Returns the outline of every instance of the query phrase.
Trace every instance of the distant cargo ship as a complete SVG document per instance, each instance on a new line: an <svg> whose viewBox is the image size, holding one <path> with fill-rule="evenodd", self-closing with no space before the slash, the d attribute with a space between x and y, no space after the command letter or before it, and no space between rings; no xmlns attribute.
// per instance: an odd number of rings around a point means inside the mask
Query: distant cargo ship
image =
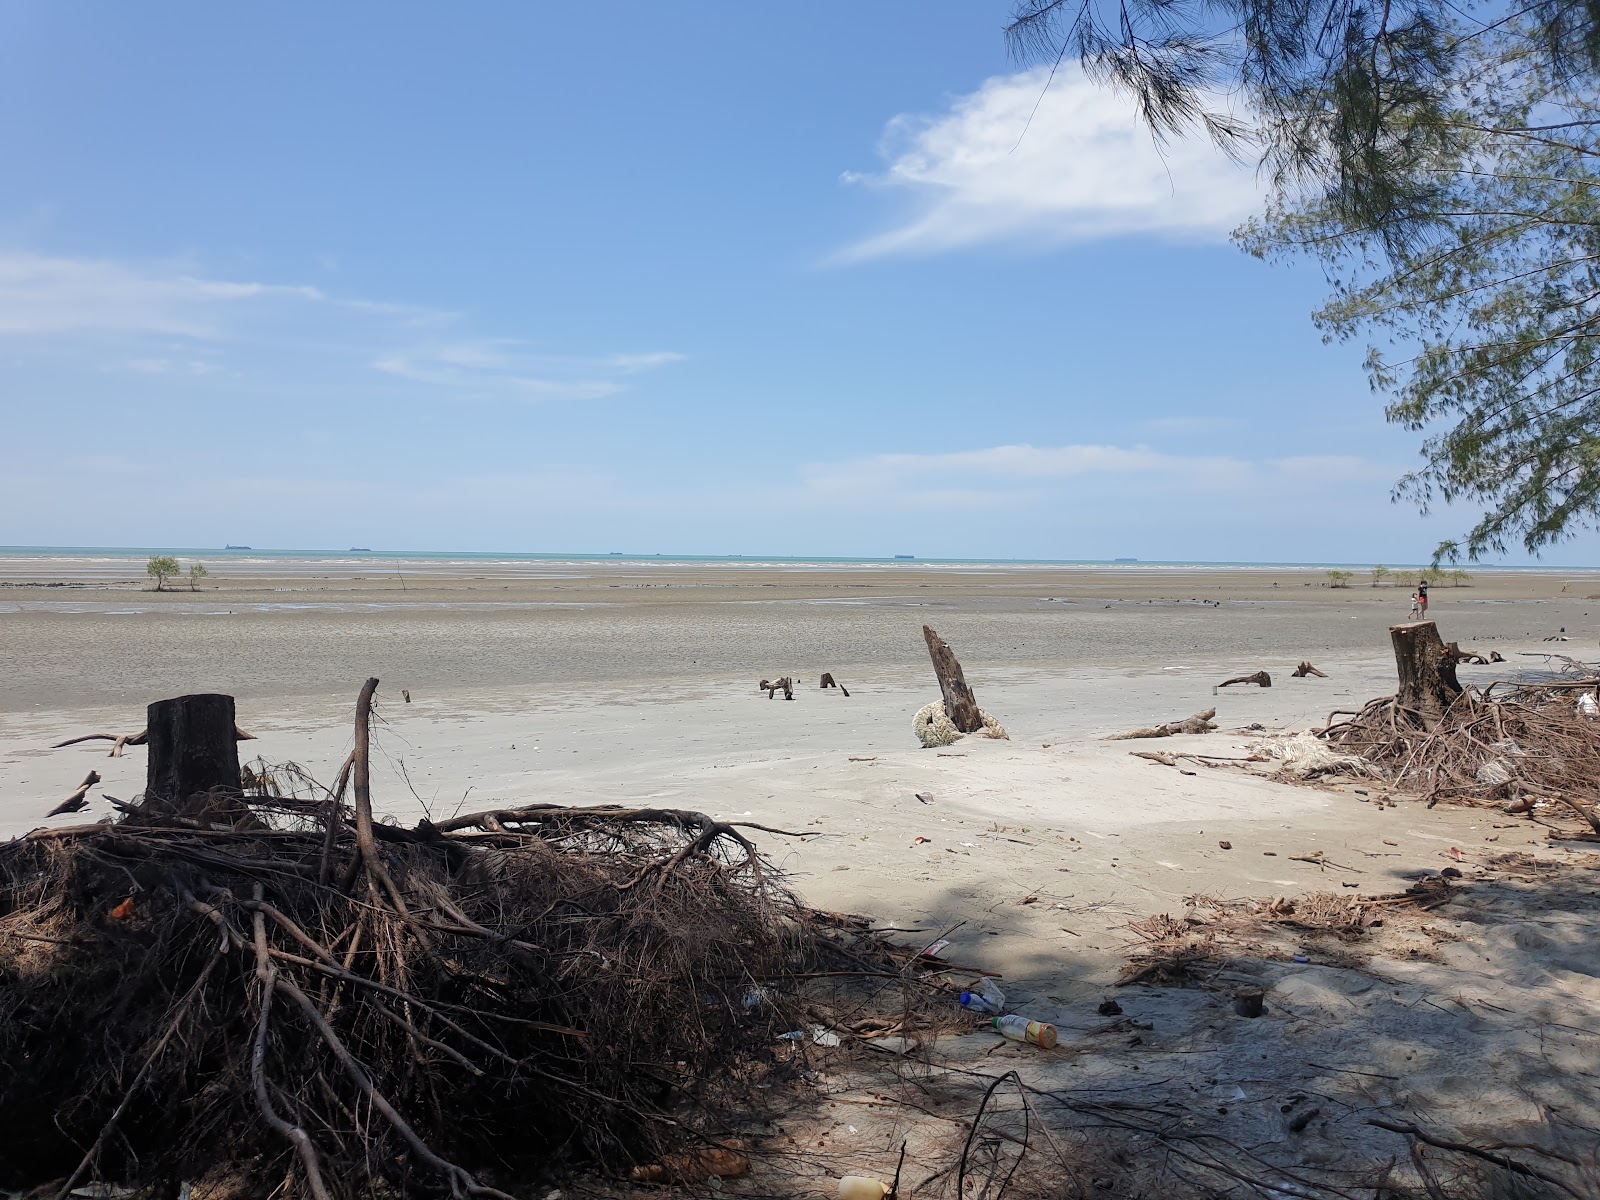
<svg viewBox="0 0 1600 1200"><path fill-rule="evenodd" d="M224 547L225 550L251 550L252 547L245 545L235 545L229 544Z"/></svg>
<svg viewBox="0 0 1600 1200"><path fill-rule="evenodd" d="M907 554L897 554L893 557L898 560L914 560L916 556Z"/></svg>
<svg viewBox="0 0 1600 1200"><path fill-rule="evenodd" d="M1134 563L1140 560L1136 558L1126 557L1120 557L1112 560L1117 563Z"/></svg>
<svg viewBox="0 0 1600 1200"><path fill-rule="evenodd" d="M372 552L370 548L360 547L352 547L348 552L357 553L370 553Z"/></svg>

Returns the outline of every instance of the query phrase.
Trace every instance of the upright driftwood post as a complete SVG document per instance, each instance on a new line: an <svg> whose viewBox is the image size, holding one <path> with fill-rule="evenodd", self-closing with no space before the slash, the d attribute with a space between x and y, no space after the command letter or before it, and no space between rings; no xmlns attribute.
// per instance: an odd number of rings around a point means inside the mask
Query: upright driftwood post
<svg viewBox="0 0 1600 1200"><path fill-rule="evenodd" d="M1433 621L1427 620L1391 627L1390 632L1397 665L1398 681L1397 699L1400 706L1419 715L1429 727L1433 727L1463 690L1456 677L1456 663L1445 647Z"/></svg>
<svg viewBox="0 0 1600 1200"><path fill-rule="evenodd" d="M235 706L233 696L218 694L194 694L158 701L147 706L147 795L178 803L218 788L235 793L241 792L241 776L236 741Z"/></svg>
<svg viewBox="0 0 1600 1200"><path fill-rule="evenodd" d="M946 714L961 733L974 733L982 727L981 715L973 691L966 682L959 662L948 645L932 628L924 624L923 631L943 697Z"/></svg>

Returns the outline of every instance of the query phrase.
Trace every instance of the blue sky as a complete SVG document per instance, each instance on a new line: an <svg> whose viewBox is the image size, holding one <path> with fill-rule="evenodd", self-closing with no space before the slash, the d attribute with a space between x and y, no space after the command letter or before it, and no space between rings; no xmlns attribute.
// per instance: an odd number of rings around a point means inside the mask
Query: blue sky
<svg viewBox="0 0 1600 1200"><path fill-rule="evenodd" d="M1324 289L1315 268L1265 267L1229 246L1226 233L1260 202L1253 177L1196 143L1156 154L1123 103L1064 70L1051 83L1007 57L1004 1L934 0L917 5L582 4L72 4L12 0L0 10L0 379L0 544L252 545L285 547L1091 558L1419 561L1453 525L1388 503L1389 486L1414 459L1416 437L1387 427L1360 371L1361 346L1323 346L1308 317ZM1588 536L1548 556L1564 564L1594 561L1598 542Z"/></svg>

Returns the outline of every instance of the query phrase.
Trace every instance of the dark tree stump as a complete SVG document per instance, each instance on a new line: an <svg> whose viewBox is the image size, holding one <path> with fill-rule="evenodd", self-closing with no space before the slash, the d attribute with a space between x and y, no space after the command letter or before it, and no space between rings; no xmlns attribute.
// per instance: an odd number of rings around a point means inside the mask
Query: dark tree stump
<svg viewBox="0 0 1600 1200"><path fill-rule="evenodd" d="M158 701L148 706L147 743L148 751L146 795L179 804L198 793L221 789L235 793L241 792L241 778L236 741L235 706L232 696L217 694L196 694Z"/></svg>
<svg viewBox="0 0 1600 1200"><path fill-rule="evenodd" d="M974 694L966 682L959 662L948 645L932 628L924 624L923 631L941 690L946 713L959 732L972 733L982 728L982 719Z"/></svg>
<svg viewBox="0 0 1600 1200"><path fill-rule="evenodd" d="M1439 636L1434 621L1427 620L1391 627L1390 632L1397 665L1398 681L1397 700L1400 706L1416 713L1430 729L1442 718L1444 712L1463 691L1456 675L1456 663Z"/></svg>

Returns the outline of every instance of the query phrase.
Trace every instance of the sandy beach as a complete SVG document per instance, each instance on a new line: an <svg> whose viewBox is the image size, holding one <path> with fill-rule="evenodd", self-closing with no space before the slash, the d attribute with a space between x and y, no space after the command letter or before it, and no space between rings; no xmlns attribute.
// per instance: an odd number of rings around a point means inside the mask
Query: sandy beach
<svg viewBox="0 0 1600 1200"><path fill-rule="evenodd" d="M362 678L379 676L374 785L378 809L401 823L509 802L654 802L821 836L763 841L807 900L891 927L952 933L952 958L1002 973L1013 1006L1061 1025L1064 1050L1047 1061L1026 1047L1000 1053L1046 1081L1106 1082L1142 1065L1184 1083L1235 1139L1270 1143L1286 1167L1394 1152L1364 1114L1419 1111L1458 1130L1542 1137L1542 1112L1559 1107L1574 1124L1600 1125L1584 1058L1595 1046L1590 1014L1599 997L1589 884L1544 907L1520 890L1508 853L1571 863L1584 856L1551 845L1541 825L1488 810L1384 803L1375 785L1292 786L1230 770L1180 770L1138 758L1104 735L1217 707L1218 733L1161 743L1238 756L1263 733L1304 729L1394 688L1386 628L1405 617L1409 587L1329 587L1319 571L895 567L508 566L499 570L299 568L211 577L201 592L151 593L128 562L49 577L50 563L5 560L0 590L0 836L26 832L93 767L105 776L99 792L128 799L143 787L143 753L108 759L102 742L51 751L50 743L81 733L140 729L147 701L192 690L233 692L241 724L257 737L240 751L331 778L351 745L350 712ZM1242 1029L1210 991L1113 987L1129 944L1128 921L1184 908L1186 898L1390 893L1450 865L1481 886L1366 974L1306 955L1259 967L1273 1019ZM1506 665L1461 668L1464 680L1543 669L1551 652L1590 658L1600 575L1485 571L1464 587L1435 587L1431 612L1446 639L1504 654ZM968 737L942 750L921 749L911 733L912 713L938 695L920 632L926 622L952 643L983 706L1010 731L1009 742ZM905 1125L855 1112L814 1117L857 1166L889 1171ZM1114 991L1130 1017L1154 1026L1133 1042L1103 1035L1095 1006ZM1306 1138L1281 1132L1290 1092L1331 1096ZM766 699L756 679L788 673L800 682L794 702ZM1214 685L1260 668L1272 672L1271 689ZM1328 672L1326 679L1289 677L1302 658ZM816 687L830 670L851 694ZM1293 859L1319 851L1338 868ZM111 811L96 793L88 818Z"/></svg>

